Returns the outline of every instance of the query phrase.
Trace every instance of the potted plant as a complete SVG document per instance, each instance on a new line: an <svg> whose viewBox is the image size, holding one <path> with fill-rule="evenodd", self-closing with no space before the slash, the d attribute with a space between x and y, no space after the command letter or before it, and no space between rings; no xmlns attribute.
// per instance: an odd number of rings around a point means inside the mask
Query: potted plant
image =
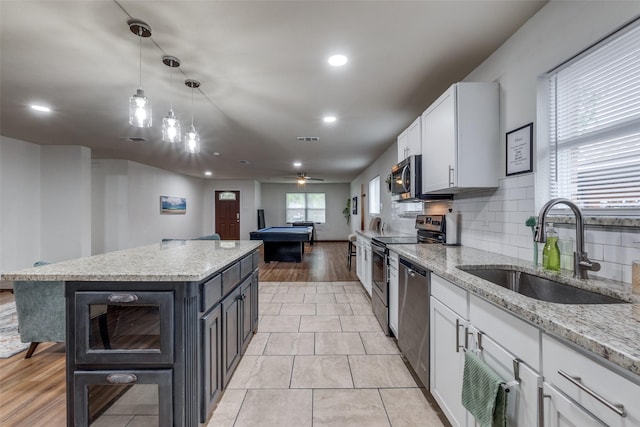
<svg viewBox="0 0 640 427"><path fill-rule="evenodd" d="M344 208L342 212L345 217L346 221L348 226L350 222L351 210L351 200L349 197L347 200L346 207Z"/></svg>

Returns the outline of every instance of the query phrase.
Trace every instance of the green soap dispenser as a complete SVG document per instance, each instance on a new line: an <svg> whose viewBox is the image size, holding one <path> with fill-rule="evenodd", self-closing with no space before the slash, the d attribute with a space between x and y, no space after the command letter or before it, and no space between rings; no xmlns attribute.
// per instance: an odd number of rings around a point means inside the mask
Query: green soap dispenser
<svg viewBox="0 0 640 427"><path fill-rule="evenodd" d="M545 245L543 249L543 268L548 270L555 271L560 271L560 253L558 245L558 234L554 228L552 223L549 223L546 234L546 241Z"/></svg>

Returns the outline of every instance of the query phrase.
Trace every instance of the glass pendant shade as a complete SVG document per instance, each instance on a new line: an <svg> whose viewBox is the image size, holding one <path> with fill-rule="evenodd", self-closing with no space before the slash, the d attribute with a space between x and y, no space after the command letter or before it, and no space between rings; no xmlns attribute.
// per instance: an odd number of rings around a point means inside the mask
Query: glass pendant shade
<svg viewBox="0 0 640 427"><path fill-rule="evenodd" d="M185 134L184 138L185 142L185 151L190 154L196 154L200 152L200 138L193 125L191 125L189 129Z"/></svg>
<svg viewBox="0 0 640 427"><path fill-rule="evenodd" d="M143 128L152 126L152 112L151 103L144 93L143 89L138 89L136 93L129 98L129 124L134 126Z"/></svg>
<svg viewBox="0 0 640 427"><path fill-rule="evenodd" d="M180 142L182 137L181 130L181 124L179 120L175 117L173 110L169 110L167 116L163 118L162 127L162 137L163 141L171 143L176 143Z"/></svg>

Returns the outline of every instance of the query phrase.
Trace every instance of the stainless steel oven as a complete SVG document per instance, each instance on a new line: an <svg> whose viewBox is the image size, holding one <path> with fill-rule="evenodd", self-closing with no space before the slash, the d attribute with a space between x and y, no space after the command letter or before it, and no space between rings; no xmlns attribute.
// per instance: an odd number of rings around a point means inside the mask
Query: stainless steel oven
<svg viewBox="0 0 640 427"><path fill-rule="evenodd" d="M389 250L386 245L404 244L433 243L445 243L445 225L444 216L440 215L418 215L416 218L415 227L417 231L416 235L392 236L385 236L373 237L371 246L372 250L371 276L372 280L372 306L374 314L386 335L390 335L389 320Z"/></svg>

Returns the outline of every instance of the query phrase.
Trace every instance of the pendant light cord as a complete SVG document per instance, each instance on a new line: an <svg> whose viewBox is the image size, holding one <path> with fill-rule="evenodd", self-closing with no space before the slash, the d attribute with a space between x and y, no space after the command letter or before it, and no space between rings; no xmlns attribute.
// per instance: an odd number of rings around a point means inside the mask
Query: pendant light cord
<svg viewBox="0 0 640 427"><path fill-rule="evenodd" d="M139 79L140 83L139 84L141 90L142 88L142 61L141 56L142 47L141 49L142 31L142 27L139 27L138 31L139 41Z"/></svg>
<svg viewBox="0 0 640 427"><path fill-rule="evenodd" d="M173 111L173 107L172 100L173 96L172 95L172 84L173 66L173 60L170 60L171 67L170 74L170 110Z"/></svg>
<svg viewBox="0 0 640 427"><path fill-rule="evenodd" d="M191 125L193 128L193 101L194 97L193 94L194 90L193 86L191 86L192 96L191 102L192 106L191 115Z"/></svg>

